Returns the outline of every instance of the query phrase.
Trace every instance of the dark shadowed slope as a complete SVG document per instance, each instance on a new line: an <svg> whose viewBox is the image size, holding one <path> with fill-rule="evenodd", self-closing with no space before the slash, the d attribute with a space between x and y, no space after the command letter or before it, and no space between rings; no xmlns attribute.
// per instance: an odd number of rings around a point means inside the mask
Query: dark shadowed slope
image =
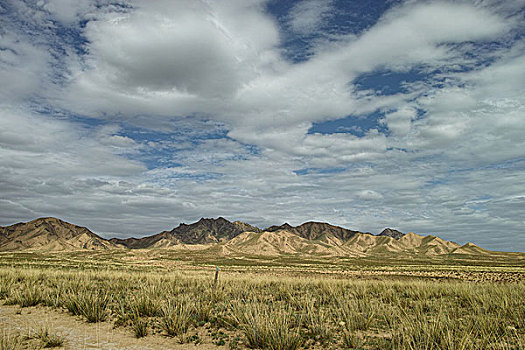
<svg viewBox="0 0 525 350"><path fill-rule="evenodd" d="M316 240L334 237L344 242L348 240L356 234L361 232L347 229L326 223L318 222L307 222L295 227L294 227L286 223L280 226L271 226L264 231L275 232L283 230L293 233L303 238L310 240Z"/></svg>
<svg viewBox="0 0 525 350"><path fill-rule="evenodd" d="M158 234L138 239L132 238L124 240L116 239L110 240L114 243L122 245L129 248L136 248L167 247L180 244L205 244L216 243L230 240L240 234L247 231L252 232L260 232L259 228L240 222L231 222L221 217L215 219L201 218L198 222L191 224L186 224L182 223L171 231L164 231Z"/></svg>
<svg viewBox="0 0 525 350"><path fill-rule="evenodd" d="M405 234L397 230L389 228L385 228L378 236L386 236L391 237L397 240L398 240L404 236Z"/></svg>

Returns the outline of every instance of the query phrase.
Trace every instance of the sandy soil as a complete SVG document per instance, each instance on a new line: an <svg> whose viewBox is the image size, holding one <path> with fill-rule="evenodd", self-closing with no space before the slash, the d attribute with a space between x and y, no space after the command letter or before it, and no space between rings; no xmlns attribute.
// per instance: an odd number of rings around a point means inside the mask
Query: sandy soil
<svg viewBox="0 0 525 350"><path fill-rule="evenodd" d="M10 333L18 332L22 336L26 336L43 327L47 327L52 332L61 335L65 340L64 345L59 349L70 349L74 350L93 349L137 350L178 349L199 349L203 350L214 349L227 349L227 346L218 346L212 343L212 337L206 334L199 334L199 338L204 342L197 345L192 343L186 344L180 344L176 338L171 338L156 334L138 339L134 337L133 333L130 329L120 328L114 329L112 322L92 323L87 323L76 317L70 315L66 312L46 307L31 307L22 309L17 306L0 305L0 332L6 331ZM196 333L189 331L190 335ZM27 347L32 348L29 343Z"/></svg>

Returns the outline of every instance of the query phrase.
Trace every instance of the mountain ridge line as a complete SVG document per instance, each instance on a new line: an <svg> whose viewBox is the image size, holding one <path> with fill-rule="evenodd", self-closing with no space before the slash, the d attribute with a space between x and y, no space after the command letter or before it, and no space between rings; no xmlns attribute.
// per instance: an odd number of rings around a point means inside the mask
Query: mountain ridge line
<svg viewBox="0 0 525 350"><path fill-rule="evenodd" d="M424 236L413 233L404 233L391 228L386 228L378 234L356 231L323 222L309 221L297 226L286 223L262 229L240 221L232 222L222 217L214 218L202 218L198 221L190 224L181 223L171 230L139 238L134 237L123 239L117 238L105 239L94 233L85 227L75 225L54 217L43 217L27 222L22 222L4 227L0 226L0 251L34 250L61 251L73 250L150 249L202 250L211 254L228 255L248 254L276 256L286 254L357 257L391 255L402 254L407 255L434 256L487 255L498 253L486 250L472 243L462 245L431 235Z"/></svg>

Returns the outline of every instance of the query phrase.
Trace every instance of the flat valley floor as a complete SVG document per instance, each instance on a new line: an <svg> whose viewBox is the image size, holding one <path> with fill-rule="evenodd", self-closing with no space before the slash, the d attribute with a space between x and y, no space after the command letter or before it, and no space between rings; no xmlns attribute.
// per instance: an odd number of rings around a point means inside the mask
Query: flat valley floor
<svg viewBox="0 0 525 350"><path fill-rule="evenodd" d="M53 346L64 349L294 349L525 349L525 262L520 254L482 259L478 257L381 259L301 258L295 255L274 257L249 256L215 257L193 252L162 250L91 252L84 251L47 253L37 252L0 253L0 349L36 349ZM215 266L220 268L218 283L214 285Z"/></svg>

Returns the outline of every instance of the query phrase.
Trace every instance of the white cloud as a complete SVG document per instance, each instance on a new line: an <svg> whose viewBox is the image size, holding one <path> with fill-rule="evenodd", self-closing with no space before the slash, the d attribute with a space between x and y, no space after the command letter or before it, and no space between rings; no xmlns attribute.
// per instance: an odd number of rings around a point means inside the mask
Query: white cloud
<svg viewBox="0 0 525 350"><path fill-rule="evenodd" d="M484 10L472 6L443 3L399 7L386 16L375 26L358 38L340 42L306 62L298 65L289 65L279 56L277 27L258 5L249 2L234 12L228 3L208 5L182 2L170 3L163 6L144 3L128 15L118 14L104 21L89 22L86 32L89 41L90 55L86 65L73 75L72 85L68 87L66 105L78 112L99 116L115 113L127 115L131 118L138 114L173 115L206 115L228 123L234 135L243 134L246 141L257 143L257 138L249 135L273 133L284 128L304 129L307 123L340 117L359 111L359 95L352 95L347 86L358 74L385 66L395 69L404 69L415 64L445 65L455 53L442 44L473 40L485 40L502 34L505 30L503 19ZM245 17L250 19L250 27L257 27L257 32L238 30L246 27ZM367 98L365 105L375 104ZM382 101L393 103L392 98Z"/></svg>
<svg viewBox="0 0 525 350"><path fill-rule="evenodd" d="M95 6L94 1L83 0L81 1L59 0L41 0L36 3L47 11L56 19L66 25L70 25L77 21L87 13L95 10Z"/></svg>
<svg viewBox="0 0 525 350"><path fill-rule="evenodd" d="M0 80L2 83L0 89L0 101L10 101L15 102L20 101L31 96L37 92L42 88L45 78L49 71L47 61L51 58L45 47L40 47L24 40L19 36L13 33L3 33L0 37Z"/></svg>
<svg viewBox="0 0 525 350"><path fill-rule="evenodd" d="M233 4L221 4L187 1L172 2L166 1L160 3L140 2L135 11L125 15L117 14L107 20L89 22L85 34L90 41L89 48L90 55L83 70L76 74L73 94L86 94L87 104L93 98L102 99L102 104L112 104L112 98L117 98L117 106L101 106L106 109L119 108L124 101L129 102L133 110L150 111L180 115L208 111L207 105L222 104L217 99L229 99L246 83L258 75L257 70L271 63L274 54L272 50L278 39L277 31L273 22L260 13L259 5L252 2L238 3L234 14ZM102 93L98 90L102 86L107 87ZM238 30L248 26L253 30ZM160 105L158 109L152 105Z"/></svg>
<svg viewBox="0 0 525 350"><path fill-rule="evenodd" d="M374 200L383 199L383 196L379 193L375 191L371 190L362 190L357 193L357 195L360 199L367 200Z"/></svg>
<svg viewBox="0 0 525 350"><path fill-rule="evenodd" d="M54 177L54 175L66 176L127 176L145 170L142 164L116 156L112 150L92 137L89 132L67 122L56 120L51 117L40 117L24 111L3 106L0 110L0 146L2 150L0 156L2 167L10 173L15 174L19 172L21 181L31 175L34 181L40 177L45 179Z"/></svg>
<svg viewBox="0 0 525 350"><path fill-rule="evenodd" d="M414 108L406 107L390 113L385 114L384 122L395 137L401 137L406 136L409 132L411 128L411 122L417 117L417 112Z"/></svg>
<svg viewBox="0 0 525 350"><path fill-rule="evenodd" d="M289 24L294 32L301 34L315 34L316 30L321 26L326 17L333 9L333 0L302 0L295 5L290 12Z"/></svg>

